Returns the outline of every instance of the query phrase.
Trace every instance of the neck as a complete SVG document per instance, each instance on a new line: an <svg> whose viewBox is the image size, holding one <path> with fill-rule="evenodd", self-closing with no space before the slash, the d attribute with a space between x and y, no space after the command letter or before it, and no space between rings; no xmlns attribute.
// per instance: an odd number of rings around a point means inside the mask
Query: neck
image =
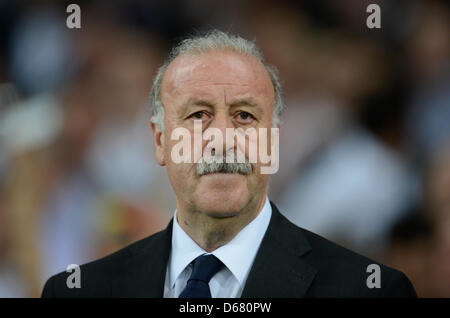
<svg viewBox="0 0 450 318"><path fill-rule="evenodd" d="M251 198L247 204L242 210L237 212L234 216L221 218L212 216L207 214L196 211L191 211L178 209L177 216L177 220L181 228L203 249L208 252L211 252L231 241L240 231L257 217L264 206L266 198L265 192L263 195Z"/></svg>

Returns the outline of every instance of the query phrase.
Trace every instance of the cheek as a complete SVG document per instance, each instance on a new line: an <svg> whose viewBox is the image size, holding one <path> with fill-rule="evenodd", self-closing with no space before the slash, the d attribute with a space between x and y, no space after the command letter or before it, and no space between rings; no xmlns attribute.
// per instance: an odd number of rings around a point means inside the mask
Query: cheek
<svg viewBox="0 0 450 318"><path fill-rule="evenodd" d="M252 174L248 179L248 184L249 190L256 189L256 193L260 190L265 188L268 182L268 175L266 174L261 174L260 171L260 166L258 166L257 169L256 173Z"/></svg>
<svg viewBox="0 0 450 318"><path fill-rule="evenodd" d="M174 188L181 190L191 188L195 180L196 172L194 163L177 163L173 161L172 154L172 148L176 145L178 141L173 141L166 138L165 142L164 153L167 171L172 184Z"/></svg>
<svg viewBox="0 0 450 318"><path fill-rule="evenodd" d="M174 190L176 194L188 193L192 193L197 186L197 180L194 172L195 172L191 164L186 164L182 163L178 164L171 162L166 165L167 170L170 181Z"/></svg>

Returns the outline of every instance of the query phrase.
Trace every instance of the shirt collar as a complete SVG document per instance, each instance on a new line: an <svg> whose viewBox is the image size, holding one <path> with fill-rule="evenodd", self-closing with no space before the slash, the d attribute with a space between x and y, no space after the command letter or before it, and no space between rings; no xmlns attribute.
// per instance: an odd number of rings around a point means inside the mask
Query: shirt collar
<svg viewBox="0 0 450 318"><path fill-rule="evenodd" d="M259 247L270 222L272 210L268 197L266 196L263 208L256 218L245 227L228 243L215 250L211 253L221 260L236 278L242 287L244 285ZM173 288L177 279L187 266L197 257L207 252L195 243L189 236L180 226L177 221L177 211L175 211L173 222L171 257L169 263L169 279L170 287Z"/></svg>

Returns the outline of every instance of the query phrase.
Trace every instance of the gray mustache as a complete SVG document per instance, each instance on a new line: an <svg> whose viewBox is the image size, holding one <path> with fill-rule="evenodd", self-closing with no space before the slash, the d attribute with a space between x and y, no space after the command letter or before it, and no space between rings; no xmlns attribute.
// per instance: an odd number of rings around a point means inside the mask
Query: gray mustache
<svg viewBox="0 0 450 318"><path fill-rule="evenodd" d="M212 162L208 163L202 160L203 158L196 164L197 170L198 175L202 176L207 174L214 173L237 173L245 175L252 173L252 166L250 162L249 163L247 157L245 163L238 163L236 156L234 159L235 162L229 163L226 162L225 156L221 162L217 162L213 157Z"/></svg>

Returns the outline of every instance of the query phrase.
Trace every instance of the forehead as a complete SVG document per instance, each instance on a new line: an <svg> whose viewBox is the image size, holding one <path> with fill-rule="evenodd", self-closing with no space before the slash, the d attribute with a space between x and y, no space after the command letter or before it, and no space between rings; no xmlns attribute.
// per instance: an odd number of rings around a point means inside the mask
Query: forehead
<svg viewBox="0 0 450 318"><path fill-rule="evenodd" d="M265 68L255 57L243 55L232 51L210 51L208 52L192 55L182 55L177 57L168 67L163 78L161 92L163 96L172 95L172 97L181 95L192 94L213 95L219 89L226 92L227 94L250 95L264 99L268 99L273 100L274 96L273 87L268 73Z"/></svg>

